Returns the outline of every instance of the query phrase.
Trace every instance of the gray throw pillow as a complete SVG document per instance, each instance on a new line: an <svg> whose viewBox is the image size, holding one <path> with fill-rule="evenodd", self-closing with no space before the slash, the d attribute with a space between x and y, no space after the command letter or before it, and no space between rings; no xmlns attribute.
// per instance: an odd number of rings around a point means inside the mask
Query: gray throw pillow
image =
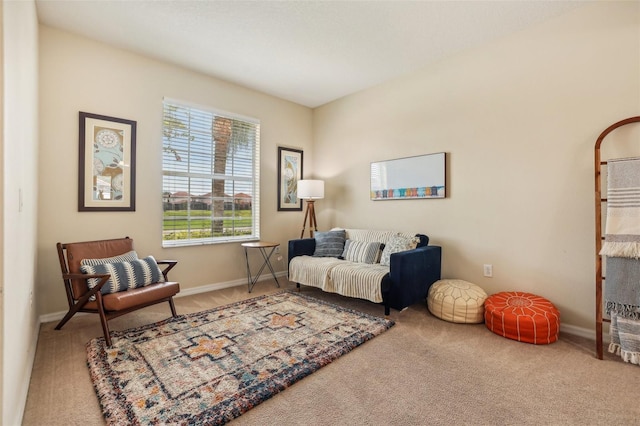
<svg viewBox="0 0 640 426"><path fill-rule="evenodd" d="M316 244L313 256L318 257L339 257L342 255L344 248L346 236L345 230L333 230L335 231L321 232L315 232L314 236Z"/></svg>

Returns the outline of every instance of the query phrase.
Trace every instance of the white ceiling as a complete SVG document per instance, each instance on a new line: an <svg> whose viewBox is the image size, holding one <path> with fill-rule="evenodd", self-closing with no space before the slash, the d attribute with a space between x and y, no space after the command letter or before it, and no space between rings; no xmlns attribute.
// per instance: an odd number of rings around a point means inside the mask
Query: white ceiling
<svg viewBox="0 0 640 426"><path fill-rule="evenodd" d="M150 0L122 1L35 0L39 21L49 26L59 28L142 54L160 59L310 107L314 107L416 70L444 57L520 30L585 4L577 1L512 0L508 1L399 1L239 1Z"/></svg>

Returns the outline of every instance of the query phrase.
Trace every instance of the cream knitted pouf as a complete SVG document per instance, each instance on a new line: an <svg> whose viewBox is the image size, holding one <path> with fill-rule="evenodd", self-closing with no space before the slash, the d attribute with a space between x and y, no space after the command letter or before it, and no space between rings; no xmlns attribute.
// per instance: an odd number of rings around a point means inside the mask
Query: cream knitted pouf
<svg viewBox="0 0 640 426"><path fill-rule="evenodd" d="M427 305L430 312L435 316L443 320L456 323L482 323L484 319L484 302L488 295L483 289L472 283L463 280L453 279L444 279L434 283L430 288L427 299Z"/></svg>

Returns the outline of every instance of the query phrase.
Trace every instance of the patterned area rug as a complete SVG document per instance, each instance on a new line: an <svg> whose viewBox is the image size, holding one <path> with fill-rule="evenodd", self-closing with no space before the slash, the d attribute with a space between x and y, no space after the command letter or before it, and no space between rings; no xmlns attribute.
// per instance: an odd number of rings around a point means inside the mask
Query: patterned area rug
<svg viewBox="0 0 640 426"><path fill-rule="evenodd" d="M87 343L88 366L107 424L174 424L205 425L224 424L394 325L391 321L350 310L290 291L258 297L198 313L181 316L138 328L112 333L113 347L107 348L103 337L94 339Z"/></svg>

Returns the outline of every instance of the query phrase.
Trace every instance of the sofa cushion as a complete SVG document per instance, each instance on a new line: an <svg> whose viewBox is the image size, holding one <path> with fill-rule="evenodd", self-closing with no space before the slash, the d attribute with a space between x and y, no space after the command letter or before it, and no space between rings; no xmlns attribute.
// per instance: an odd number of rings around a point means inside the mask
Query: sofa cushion
<svg viewBox="0 0 640 426"><path fill-rule="evenodd" d="M340 294L344 296L360 298L376 303L383 302L381 286L383 278L389 274L389 267L376 264L369 264L344 261L335 265L330 269L329 273L330 279L327 281L323 290Z"/></svg>
<svg viewBox="0 0 640 426"><path fill-rule="evenodd" d="M337 258L325 257L297 256L290 260L289 269L289 280L298 283L305 285L319 288L325 290L328 283L330 270L337 265L346 262Z"/></svg>
<svg viewBox="0 0 640 426"><path fill-rule="evenodd" d="M347 261L370 264L377 263L380 256L381 246L381 242L373 242L355 241L348 239L347 238L342 256Z"/></svg>
<svg viewBox="0 0 640 426"><path fill-rule="evenodd" d="M419 238L415 237L410 237L403 235L398 234L391 237L385 246L381 256L380 264L384 266L390 266L390 258L391 254L414 249L416 248L419 242Z"/></svg>
<svg viewBox="0 0 640 426"><path fill-rule="evenodd" d="M316 244L313 256L318 257L340 257L344 251L345 239L345 230L331 230L333 231L321 232L315 232L314 236Z"/></svg>
<svg viewBox="0 0 640 426"><path fill-rule="evenodd" d="M93 265L85 265L81 266L81 271L86 274L110 274L111 276L107 282L101 289L102 294L114 293L126 290L130 288L139 288L153 283L164 282L164 277L153 256L148 256L143 259L140 259L128 262L118 262ZM87 284L89 288L94 288L99 282L100 278L92 278L87 280Z"/></svg>
<svg viewBox="0 0 640 426"><path fill-rule="evenodd" d="M397 234L397 232L390 231L363 229L350 229L345 229L346 233L346 238L353 241L374 242L379 242L385 245L392 236Z"/></svg>
<svg viewBox="0 0 640 426"><path fill-rule="evenodd" d="M355 241L378 242L384 244L388 243L391 238L399 235L408 238L418 237L420 241L417 246L418 247L427 246L429 242L429 237L423 234L412 233L408 232L388 231L365 229L359 229L345 228L346 234L346 238ZM336 229L343 229L341 228L333 228Z"/></svg>

